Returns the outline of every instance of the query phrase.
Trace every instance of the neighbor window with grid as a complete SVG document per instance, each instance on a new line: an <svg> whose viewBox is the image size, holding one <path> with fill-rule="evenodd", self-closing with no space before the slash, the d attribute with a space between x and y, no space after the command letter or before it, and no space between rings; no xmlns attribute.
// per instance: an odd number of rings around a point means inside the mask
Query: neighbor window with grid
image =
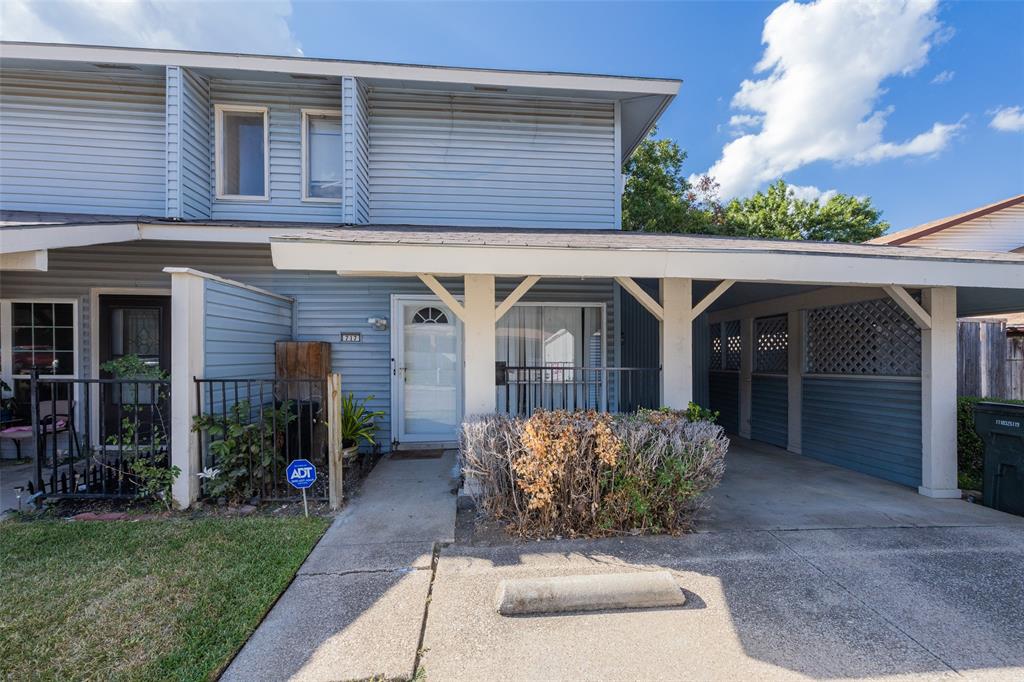
<svg viewBox="0 0 1024 682"><path fill-rule="evenodd" d="M78 371L77 344L77 304L69 300L32 301L0 300L0 366L3 377L11 387L16 413L22 420L30 417L30 374L37 369L41 375L67 378L75 377ZM44 385L40 392L41 399L50 397L49 389ZM58 399L65 399L66 395L57 395Z"/></svg>
<svg viewBox="0 0 1024 682"><path fill-rule="evenodd" d="M342 129L340 113L335 111L313 110L302 110L303 200L338 202L342 197Z"/></svg>
<svg viewBox="0 0 1024 682"><path fill-rule="evenodd" d="M268 176L269 170L267 112L266 107L241 107L216 105L216 175L217 197L221 199L268 199Z"/></svg>

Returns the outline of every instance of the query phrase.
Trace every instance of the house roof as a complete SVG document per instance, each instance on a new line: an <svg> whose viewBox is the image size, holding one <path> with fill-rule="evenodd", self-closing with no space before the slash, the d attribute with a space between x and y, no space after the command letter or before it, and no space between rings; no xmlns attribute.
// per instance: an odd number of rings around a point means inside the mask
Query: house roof
<svg viewBox="0 0 1024 682"><path fill-rule="evenodd" d="M903 245L926 236L934 234L963 223L1019 204L1024 204L1024 193L1010 198L1001 200L993 203L896 232L886 234L867 242L871 244Z"/></svg>
<svg viewBox="0 0 1024 682"><path fill-rule="evenodd" d="M287 242L291 241L360 244L394 244L422 246L479 247L539 249L690 252L714 252L804 254L949 261L1002 262L1024 265L1024 256L994 252L960 251L919 247L895 249L890 246L789 240L782 240L667 233L654 233L608 230L525 228L514 229L393 225L361 225L356 226L320 228L298 233L272 237L271 242Z"/></svg>
<svg viewBox="0 0 1024 682"><path fill-rule="evenodd" d="M565 97L619 102L621 115L622 159L628 158L678 92L682 81L669 78L423 65L302 57L63 44L0 41L0 58L4 64L24 68L75 68L107 73L116 72L126 66L154 71L170 65L199 70L213 77L251 77L258 80L272 74L283 78L306 77L335 79L345 76L357 77L373 86L455 91L505 93L527 96Z"/></svg>

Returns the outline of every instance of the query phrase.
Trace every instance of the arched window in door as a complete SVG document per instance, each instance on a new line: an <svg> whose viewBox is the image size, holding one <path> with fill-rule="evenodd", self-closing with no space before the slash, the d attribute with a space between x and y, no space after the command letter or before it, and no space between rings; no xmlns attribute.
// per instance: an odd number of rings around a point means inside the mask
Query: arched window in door
<svg viewBox="0 0 1024 682"><path fill-rule="evenodd" d="M448 324L449 320L444 311L438 308L428 306L418 310L413 314L412 322L418 324Z"/></svg>

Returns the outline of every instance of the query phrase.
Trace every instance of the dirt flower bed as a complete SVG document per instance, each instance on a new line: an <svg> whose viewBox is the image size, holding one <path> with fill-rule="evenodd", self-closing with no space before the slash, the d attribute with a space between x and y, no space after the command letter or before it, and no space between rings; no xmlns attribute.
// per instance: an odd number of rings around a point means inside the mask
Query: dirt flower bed
<svg viewBox="0 0 1024 682"><path fill-rule="evenodd" d="M623 416L596 412L539 411L527 419L495 415L470 420L463 425L460 446L463 471L473 490L477 507L493 518L507 524L511 533L530 538L597 536L627 533L675 533L689 530L706 493L720 482L729 441L722 428L693 410L686 412L644 411Z"/></svg>

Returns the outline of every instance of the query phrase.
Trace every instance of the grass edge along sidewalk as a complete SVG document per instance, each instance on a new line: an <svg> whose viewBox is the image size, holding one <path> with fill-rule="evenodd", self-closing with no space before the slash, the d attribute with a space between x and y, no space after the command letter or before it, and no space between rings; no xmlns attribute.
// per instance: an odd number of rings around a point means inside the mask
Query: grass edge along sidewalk
<svg viewBox="0 0 1024 682"><path fill-rule="evenodd" d="M329 525L327 518L251 518L123 522L9 521L0 523L0 573L4 578L4 597L0 602L0 679L155 679L200 680L215 678L250 636Z"/></svg>

